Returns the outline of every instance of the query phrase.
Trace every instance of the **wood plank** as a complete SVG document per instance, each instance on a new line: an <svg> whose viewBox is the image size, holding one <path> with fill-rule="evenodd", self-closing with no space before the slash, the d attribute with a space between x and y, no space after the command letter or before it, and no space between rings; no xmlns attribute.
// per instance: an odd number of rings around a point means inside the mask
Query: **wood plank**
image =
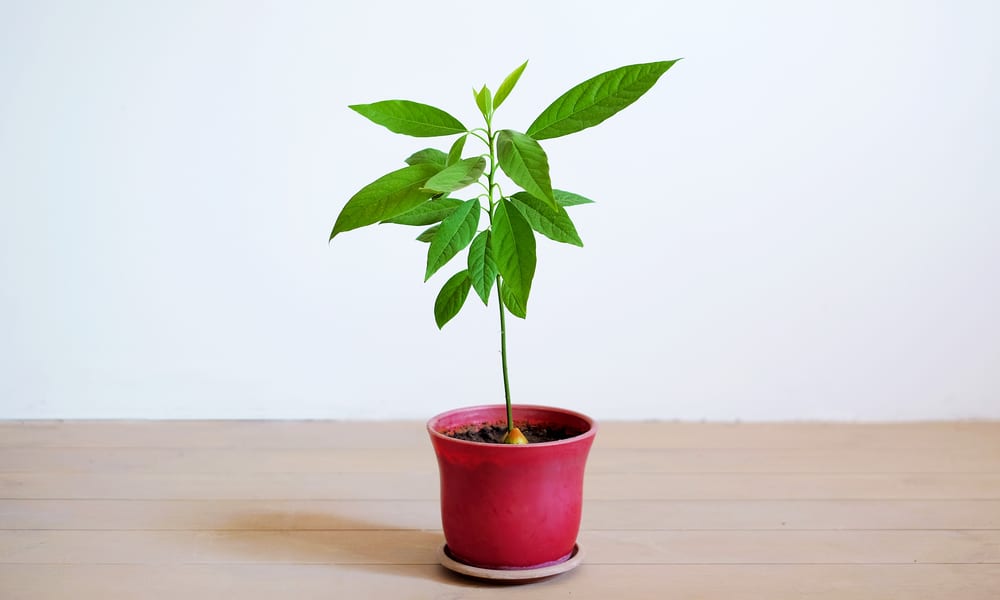
<svg viewBox="0 0 1000 600"><path fill-rule="evenodd" d="M0 473L0 499L243 499L344 500L375 499L422 500L438 498L438 478L430 473L318 473L261 475L240 473L226 475L170 473L87 474L67 473ZM587 475L584 498L608 500L759 499L820 499L883 499L928 500L939 499L1000 500L1000 473L977 474L959 473L895 474L751 474L596 473Z"/></svg>
<svg viewBox="0 0 1000 600"><path fill-rule="evenodd" d="M584 504L583 527L587 529L653 530L657 529L696 530L816 529L820 530L935 529L959 530L970 529L1000 529L1000 501L849 500L796 501L792 500L679 500L657 501L628 500L614 501L589 500Z"/></svg>
<svg viewBox="0 0 1000 600"><path fill-rule="evenodd" d="M180 561L191 564L437 564L437 548L445 541L441 532L414 530L270 531L46 531L0 531L0 562L10 564L55 563L78 564L171 564ZM1000 563L1000 531L884 531L626 531L606 530L582 532L579 538L590 564L904 564L921 563L954 564Z"/></svg>
<svg viewBox="0 0 1000 600"><path fill-rule="evenodd" d="M381 448L364 449L354 448L305 449L293 448L262 449L210 448L66 448L54 447L32 448L6 448L0 451L0 473L90 473L125 474L138 472L161 473L195 473L210 474L243 473L265 474L280 473L393 473L416 472L437 474L437 462L429 443L417 452L410 448L389 449Z"/></svg>
<svg viewBox="0 0 1000 600"><path fill-rule="evenodd" d="M61 421L38 420L34 421L0 421L0 447L94 447L157 448L389 448L429 446L429 439L423 423L418 421L371 421L227 420L83 420Z"/></svg>
<svg viewBox="0 0 1000 600"><path fill-rule="evenodd" d="M580 600L606 600L610 598L697 598L701 600L773 600L777 598L820 600L903 598L910 600L996 600L1000 582L999 565L673 565L605 565L585 564L575 571L546 581L515 587L501 587L453 576L439 566L411 565L339 567L320 565L0 565L0 587L9 599L63 600L70 589L74 598L99 598L103 600L175 600L179 598L211 598L325 600L332 598L446 598L454 600L511 597L526 600L570 597Z"/></svg>
<svg viewBox="0 0 1000 600"><path fill-rule="evenodd" d="M130 447L153 448L400 448L424 447L429 443L423 422L417 421L122 421L0 421L0 447ZM864 447L874 449L952 449L959 447L977 451L996 451L1000 446L1000 421L846 424L824 423L741 423L631 422L606 421L601 423L595 446L607 448L730 448L818 449Z"/></svg>
<svg viewBox="0 0 1000 600"><path fill-rule="evenodd" d="M433 451L428 443L425 448L348 448L155 448L77 447L3 448L0 452L0 473L44 472L49 473L274 473L415 472L436 473L437 467ZM877 452L864 447L835 449L806 449L794 451L769 448L733 449L644 449L594 448L587 464L590 473L978 473L1000 470L1000 449L967 450L962 448L889 449Z"/></svg>
<svg viewBox="0 0 1000 600"><path fill-rule="evenodd" d="M87 530L336 530L367 529L440 529L439 505L436 500L334 500L330 501L288 500L7 500L0 500L0 529ZM693 530L902 529L1000 529L1000 500L984 501L841 500L805 501L765 500L736 501L722 500L613 501L589 500L584 507L582 529L650 530L655 529Z"/></svg>
<svg viewBox="0 0 1000 600"><path fill-rule="evenodd" d="M939 499L993 500L1000 499L1000 473L973 474L961 473L934 473L824 474L774 473L752 474L730 473L682 474L662 473L634 474L596 473L586 478L585 497L599 499L641 499L645 500L668 499Z"/></svg>

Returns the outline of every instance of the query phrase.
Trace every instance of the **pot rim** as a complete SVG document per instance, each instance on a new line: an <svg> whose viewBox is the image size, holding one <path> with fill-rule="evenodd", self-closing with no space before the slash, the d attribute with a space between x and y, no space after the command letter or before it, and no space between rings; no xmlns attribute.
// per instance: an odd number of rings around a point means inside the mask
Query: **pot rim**
<svg viewBox="0 0 1000 600"><path fill-rule="evenodd" d="M433 424L447 417L467 412L501 408L506 411L505 404L488 404L456 408L438 414L430 418L426 423L426 428L432 437L448 443L496 448L508 448L520 451L533 448L545 448L578 443L588 438L592 438L596 435L598 427L597 422L592 418L582 413L568 409L550 406L529 404L513 404L513 410L517 411L523 409L544 411L566 415L580 419L588 425L588 430L569 438L547 442L538 442L525 445L499 444L458 439L445 435L434 428Z"/></svg>

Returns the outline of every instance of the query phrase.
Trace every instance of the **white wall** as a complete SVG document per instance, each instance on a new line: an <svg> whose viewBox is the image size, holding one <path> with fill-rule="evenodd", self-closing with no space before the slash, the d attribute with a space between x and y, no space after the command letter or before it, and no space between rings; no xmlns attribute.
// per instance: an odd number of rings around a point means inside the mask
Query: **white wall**
<svg viewBox="0 0 1000 600"><path fill-rule="evenodd" d="M555 186L584 193L600 203L573 210L585 249L543 243L528 321L509 326L514 401L572 406L601 418L764 419L906 419L1000 417L1000 177L997 6L995 2L719 3L517 1L507 11L469 2L323 2L4 2L0 15L0 418L152 417L423 417L456 405L502 401L495 307L471 306L441 333L432 322L433 298L453 267L422 284L424 249L410 229L384 227L345 234L327 246L332 221L349 195L430 141L393 135L347 110L346 104L402 97L439 105L467 122L476 122L470 87L498 81L525 57L532 62L498 118L502 125L523 129L558 93L600 71L633 62L686 57L646 98L597 129L547 143Z"/></svg>

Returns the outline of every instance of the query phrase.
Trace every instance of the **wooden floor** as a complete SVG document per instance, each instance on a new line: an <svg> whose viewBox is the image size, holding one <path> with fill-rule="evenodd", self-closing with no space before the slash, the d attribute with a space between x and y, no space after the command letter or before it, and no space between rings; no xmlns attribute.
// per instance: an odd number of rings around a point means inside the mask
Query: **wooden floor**
<svg viewBox="0 0 1000 600"><path fill-rule="evenodd" d="M724 598L757 599L815 598L1000 599L1000 423L949 423L892 425L603 423L588 466L582 543L586 563L571 573L530 585L499 587L453 575L437 564L435 554L441 544L436 465L422 423L239 422L0 422L0 599L83 599L538 598Z"/></svg>

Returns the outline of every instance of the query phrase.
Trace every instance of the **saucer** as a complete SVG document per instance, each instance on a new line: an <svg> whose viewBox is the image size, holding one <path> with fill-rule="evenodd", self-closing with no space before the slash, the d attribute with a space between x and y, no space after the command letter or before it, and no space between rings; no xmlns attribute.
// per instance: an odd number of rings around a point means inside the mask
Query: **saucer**
<svg viewBox="0 0 1000 600"><path fill-rule="evenodd" d="M438 552L438 556L441 564L446 568L460 574L481 579L497 581L525 581L549 577L569 571L578 566L582 561L583 553L578 544L574 545L573 551L567 559L557 563L533 568L503 569L493 569L474 566L461 562L452 555L446 544L442 544Z"/></svg>

